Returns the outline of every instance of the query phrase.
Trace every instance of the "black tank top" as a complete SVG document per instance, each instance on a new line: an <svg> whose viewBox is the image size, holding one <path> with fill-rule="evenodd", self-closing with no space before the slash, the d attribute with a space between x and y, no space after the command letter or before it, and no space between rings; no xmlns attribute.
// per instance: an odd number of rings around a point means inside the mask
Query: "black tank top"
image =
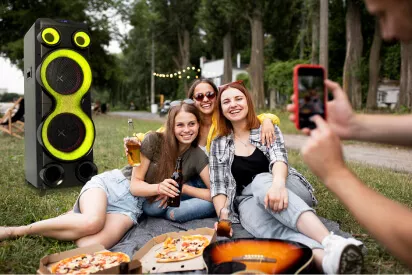
<svg viewBox="0 0 412 275"><path fill-rule="evenodd" d="M258 174L265 172L269 172L269 162L267 158L262 151L257 148L255 148L254 152L249 156L239 156L235 155L234 158L231 169L232 174L236 182L236 191L237 195L240 195L242 191L247 185L251 183L254 177Z"/></svg>

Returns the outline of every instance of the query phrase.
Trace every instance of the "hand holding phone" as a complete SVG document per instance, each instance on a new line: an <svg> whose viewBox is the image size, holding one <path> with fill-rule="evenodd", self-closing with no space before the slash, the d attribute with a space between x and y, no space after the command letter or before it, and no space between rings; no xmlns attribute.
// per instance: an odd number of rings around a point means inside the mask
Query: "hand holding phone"
<svg viewBox="0 0 412 275"><path fill-rule="evenodd" d="M295 117L296 115L295 124L297 129L307 128L312 129L316 128L316 125L309 118L315 115L319 115L324 119L326 119L326 110L327 94L324 83L325 77L325 71L323 67L318 65L299 64L294 67L294 78L293 82L294 86L294 95L296 108L295 109Z"/></svg>

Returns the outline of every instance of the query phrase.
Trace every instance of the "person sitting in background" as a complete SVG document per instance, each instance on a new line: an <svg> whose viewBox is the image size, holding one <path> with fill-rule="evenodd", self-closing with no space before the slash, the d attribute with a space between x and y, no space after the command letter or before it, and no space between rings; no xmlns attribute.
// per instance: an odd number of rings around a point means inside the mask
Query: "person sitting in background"
<svg viewBox="0 0 412 275"><path fill-rule="evenodd" d="M412 211L407 207L391 200L378 193L367 186L351 172L344 162L340 139L350 139L406 146L412 146L412 115L379 115L357 114L353 111L347 95L337 83L326 79L325 86L333 92L334 100L327 102L327 122L319 116L314 116L313 120L317 128L313 130L305 129L301 130L310 136L308 141L301 150L303 159L315 175L319 177L328 189L332 191L354 216L359 223L364 227L395 256L412 268ZM379 18L382 37L386 40L398 39L405 42L412 42L412 0L365 0L368 11ZM291 104L286 108L293 113L298 106ZM298 119L292 113L290 117L291 121Z"/></svg>
<svg viewBox="0 0 412 275"><path fill-rule="evenodd" d="M233 223L239 223L254 236L260 238L273 238L298 242L304 244L313 250L315 262L319 270L329 274L344 273L360 273L362 268L363 256L359 247L363 243L352 238L347 239L330 233L316 215L312 207L316 201L312 193L313 189L309 182L298 172L288 164L287 153L279 126L275 126L276 141L267 148L261 141L262 128L256 117L251 97L246 88L241 84L236 82L227 84L221 87L218 98L218 136L212 143L209 159L210 169L211 194L216 211L221 219L228 219Z"/></svg>

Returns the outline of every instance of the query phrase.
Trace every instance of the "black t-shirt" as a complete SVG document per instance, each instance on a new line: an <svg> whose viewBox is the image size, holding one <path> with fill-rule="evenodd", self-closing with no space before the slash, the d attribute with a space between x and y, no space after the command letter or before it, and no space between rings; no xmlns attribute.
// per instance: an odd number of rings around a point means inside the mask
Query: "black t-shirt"
<svg viewBox="0 0 412 275"><path fill-rule="evenodd" d="M254 152L249 156L239 156L235 155L234 158L231 169L232 174L236 182L236 194L240 195L243 189L252 182L253 178L258 174L266 172L269 172L269 162L267 158L259 148L255 148Z"/></svg>

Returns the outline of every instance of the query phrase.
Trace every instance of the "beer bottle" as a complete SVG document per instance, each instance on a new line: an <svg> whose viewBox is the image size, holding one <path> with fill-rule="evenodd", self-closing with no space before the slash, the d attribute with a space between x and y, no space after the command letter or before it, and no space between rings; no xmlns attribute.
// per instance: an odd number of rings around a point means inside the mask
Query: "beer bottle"
<svg viewBox="0 0 412 275"><path fill-rule="evenodd" d="M178 186L178 188L180 192L177 196L173 198L169 197L168 200L168 206L173 207L179 207L180 205L181 195L183 183L182 166L182 158L179 157L177 160L175 168L175 170L170 178L177 182Z"/></svg>

